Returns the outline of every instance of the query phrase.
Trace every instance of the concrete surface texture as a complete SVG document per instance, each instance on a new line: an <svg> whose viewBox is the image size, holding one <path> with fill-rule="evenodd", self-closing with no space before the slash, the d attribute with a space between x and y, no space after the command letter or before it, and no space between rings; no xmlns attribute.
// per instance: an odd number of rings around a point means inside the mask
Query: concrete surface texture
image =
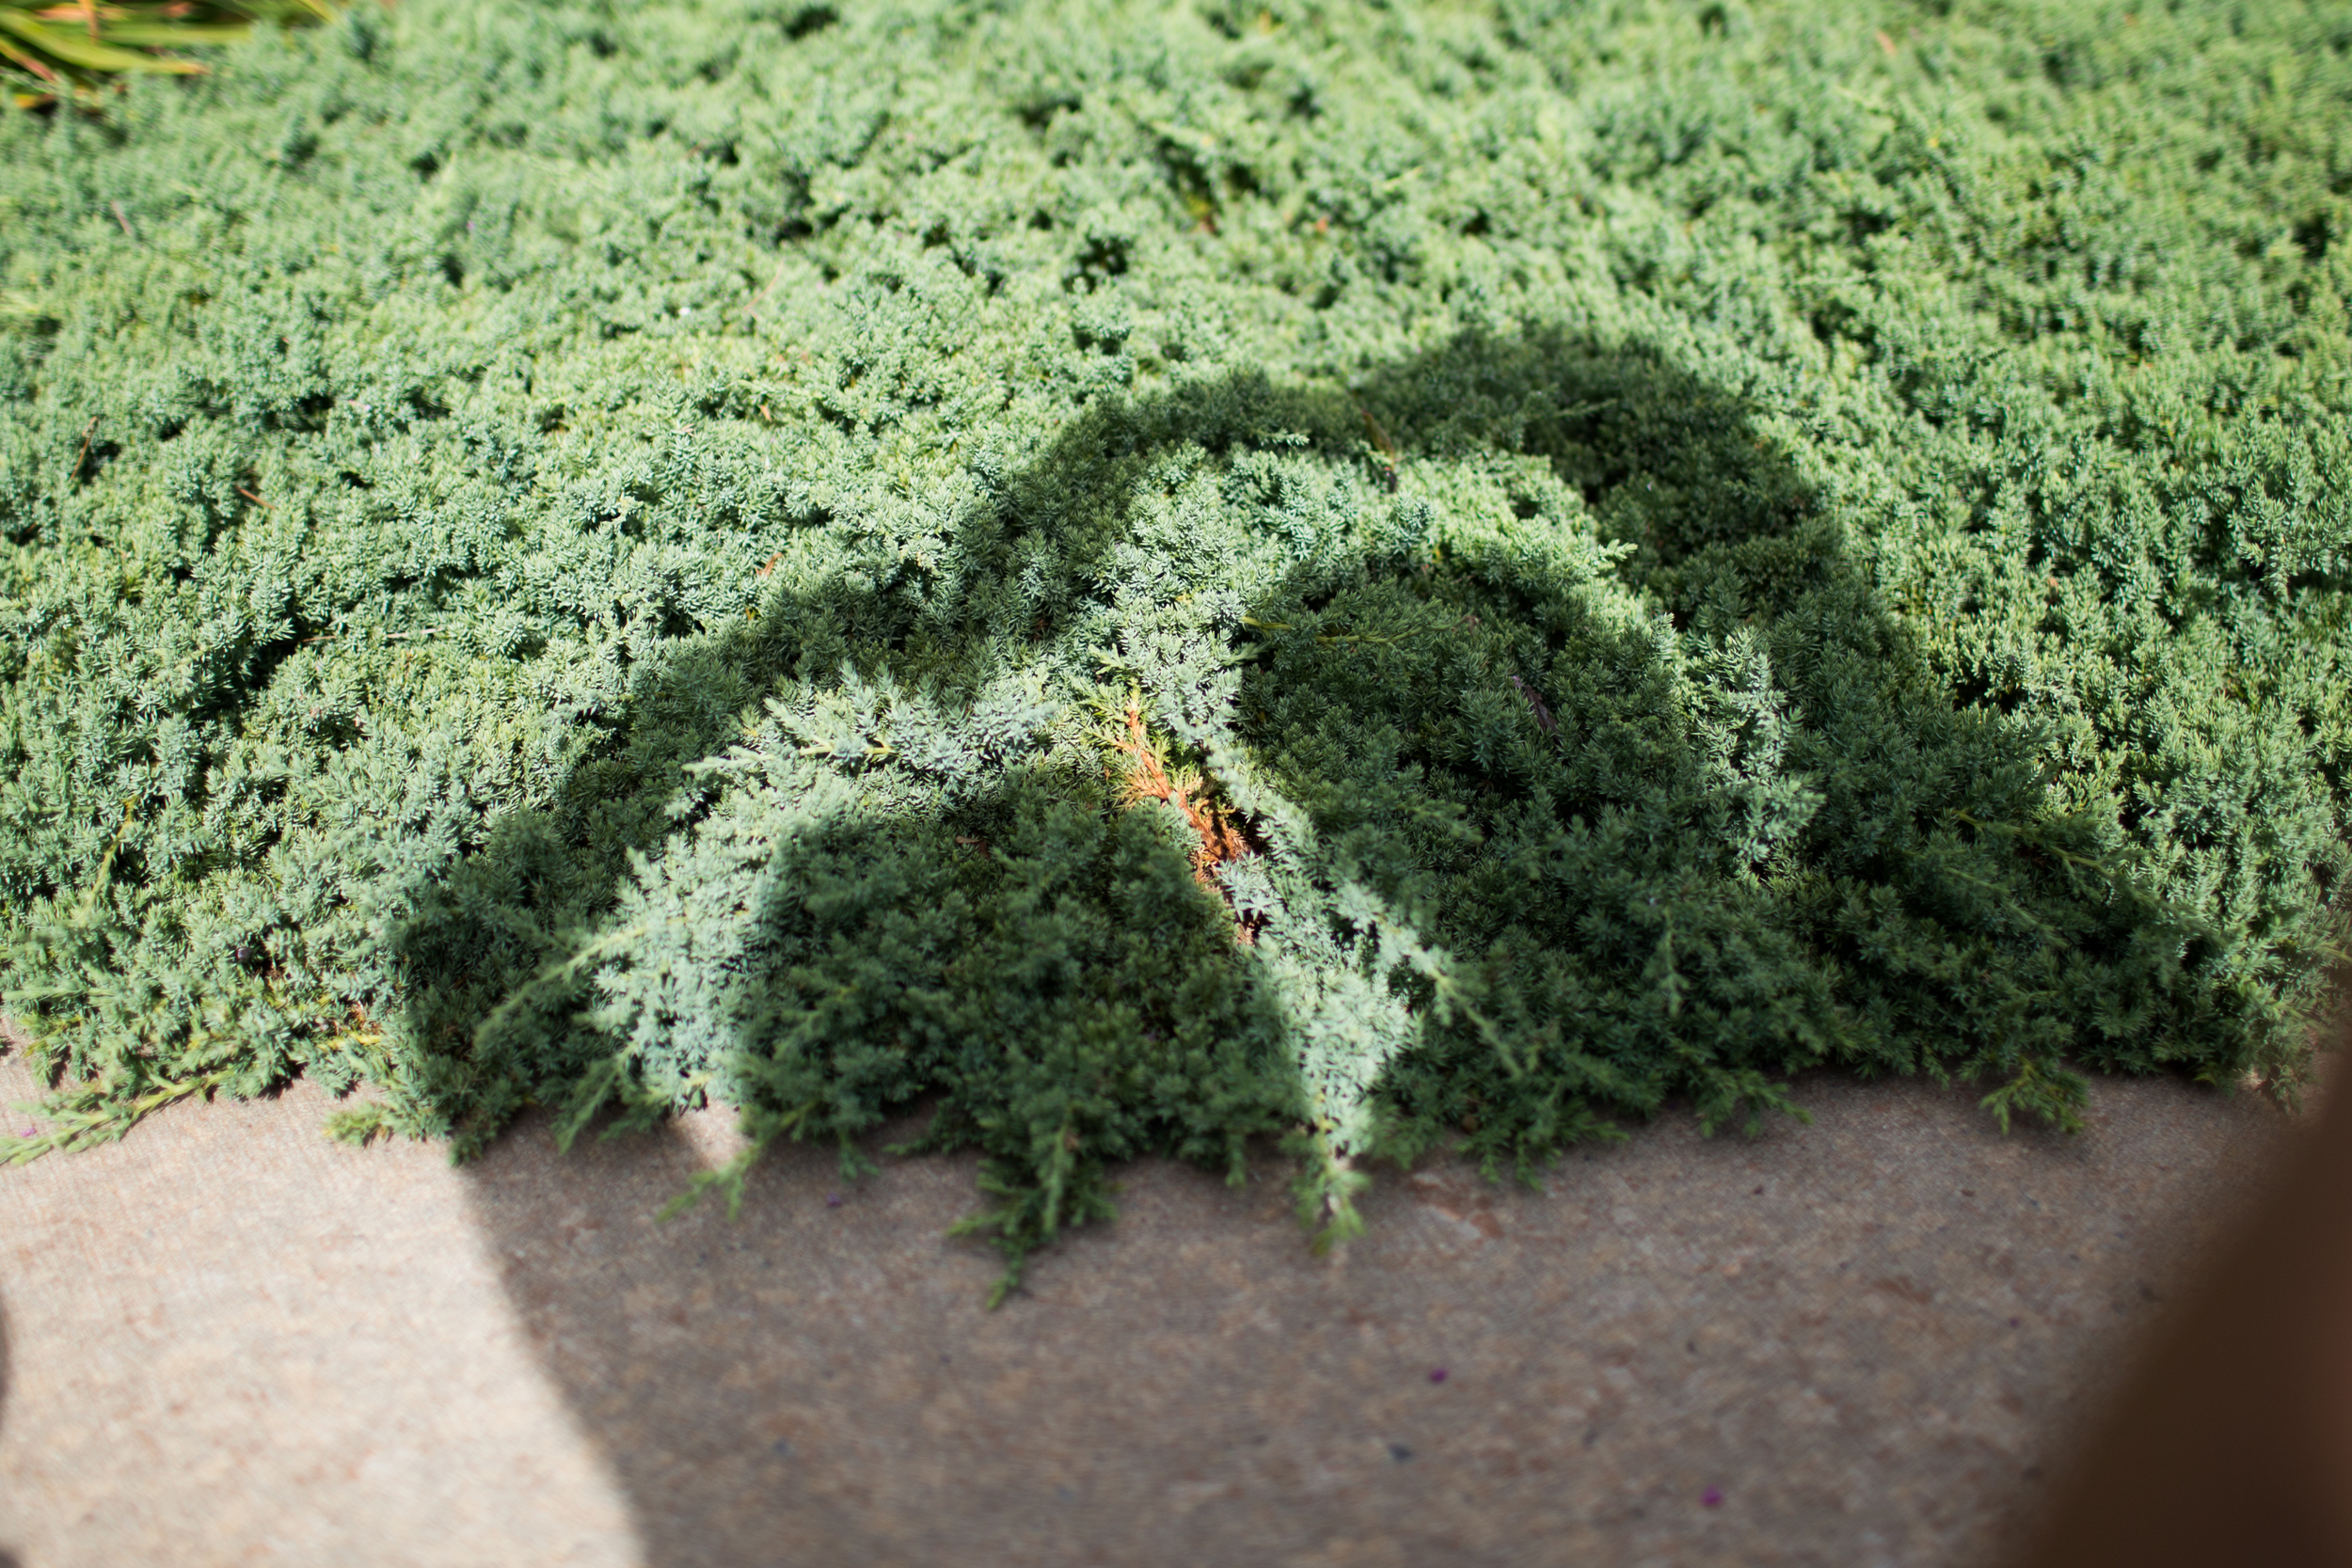
<svg viewBox="0 0 2352 1568"><path fill-rule="evenodd" d="M1560 1165L1542 1193L1494 1184L1446 1160L1380 1180L1367 1206L1370 1233L1330 1260L1309 1255L1272 1157L1238 1190L1192 1168L1148 1162L1126 1172L1121 1215L1038 1259L1025 1294L984 1311L995 1255L942 1232L977 1202L971 1160L885 1161L880 1176L848 1184L826 1151L789 1149L760 1167L739 1222L714 1205L658 1225L655 1211L732 1147L724 1116L556 1155L544 1123L525 1123L469 1167L412 1143L349 1149L322 1138L326 1097L303 1085L268 1102L172 1108L113 1147L0 1172L0 1554L17 1568L132 1563L616 1564L1962 1564L1994 1561L2116 1364L2279 1151L2286 1121L2264 1103L2165 1082L2102 1082L2086 1134L1998 1133L1966 1091L1820 1078L1801 1087L1817 1123L1704 1141L1678 1117ZM30 1097L22 1064L3 1060L0 1101Z"/></svg>

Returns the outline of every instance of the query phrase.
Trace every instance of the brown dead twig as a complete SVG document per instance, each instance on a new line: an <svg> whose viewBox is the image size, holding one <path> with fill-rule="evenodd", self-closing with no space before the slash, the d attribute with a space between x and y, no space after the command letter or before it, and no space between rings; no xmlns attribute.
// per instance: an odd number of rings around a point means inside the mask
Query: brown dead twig
<svg viewBox="0 0 2352 1568"><path fill-rule="evenodd" d="M82 435L75 460L69 472L68 480L69 483L78 482L89 453L92 438L103 416L93 415Z"/></svg>
<svg viewBox="0 0 2352 1568"><path fill-rule="evenodd" d="M1147 800L1164 800L1177 809L1194 832L1195 844L1189 857L1197 880L1223 896L1231 909L1231 899L1215 875L1216 867L1257 852L1261 847L1236 815L1209 799L1206 784L1188 787L1167 770L1151 745L1138 704L1131 700L1123 715L1126 736L1114 743L1129 764L1125 785L1126 803L1133 804ZM1252 944L1263 916L1234 913L1235 938L1244 945Z"/></svg>
<svg viewBox="0 0 2352 1568"><path fill-rule="evenodd" d="M1369 409L1359 404L1357 407L1376 447L1384 456L1382 479L1385 488L1392 493L1397 490L1399 467L1402 459L1398 449Z"/></svg>

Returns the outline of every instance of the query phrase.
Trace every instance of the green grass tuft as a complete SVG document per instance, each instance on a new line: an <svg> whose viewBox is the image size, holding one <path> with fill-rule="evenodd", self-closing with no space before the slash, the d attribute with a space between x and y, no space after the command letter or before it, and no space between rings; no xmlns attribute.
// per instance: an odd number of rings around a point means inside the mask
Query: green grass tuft
<svg viewBox="0 0 2352 1568"><path fill-rule="evenodd" d="M336 13L326 0L0 0L0 84L19 109L52 108L62 99L90 112L103 108L103 87L129 74L200 75L205 65L167 51L220 45L244 39L256 22L293 23L333 20Z"/></svg>

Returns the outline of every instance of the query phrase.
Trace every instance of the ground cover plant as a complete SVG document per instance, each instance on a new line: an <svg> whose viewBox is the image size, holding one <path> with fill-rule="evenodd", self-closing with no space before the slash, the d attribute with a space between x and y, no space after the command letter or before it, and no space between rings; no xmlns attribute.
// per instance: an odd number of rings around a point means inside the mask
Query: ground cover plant
<svg viewBox="0 0 2352 1568"><path fill-rule="evenodd" d="M927 1146L981 1148L992 1233L1012 1260L1107 1206L1105 1168L1146 1150L1233 1165L1253 1135L1286 1137L1318 1233L1345 1234L1368 1162L1454 1139L1502 1173L1681 1101L1713 1127L1791 1110L1790 1075L1816 1066L1966 1076L1994 1113L2075 1123L2094 1068L2296 1089L2345 870L2351 7L2305 4L1842 3L598 5L363 0L331 24L206 52L203 78L135 81L103 110L0 118L0 876L7 940L0 1000L54 1093L5 1148L19 1158L110 1135L168 1099L313 1078L358 1094L337 1130L443 1137L468 1154L532 1102L556 1105L563 1137L713 1099L739 1107L753 1139L854 1136L928 1099Z"/></svg>

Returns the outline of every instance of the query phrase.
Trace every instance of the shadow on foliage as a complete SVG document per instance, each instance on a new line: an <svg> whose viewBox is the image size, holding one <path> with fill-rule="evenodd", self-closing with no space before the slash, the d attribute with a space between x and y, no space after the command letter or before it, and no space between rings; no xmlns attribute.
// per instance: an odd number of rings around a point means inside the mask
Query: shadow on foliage
<svg viewBox="0 0 2352 1568"><path fill-rule="evenodd" d="M1495 1167L1522 1168L1680 1097L1711 1122L1787 1105L1786 1076L1816 1063L2003 1077L1993 1103L2068 1119L2081 1090L2059 1055L2146 1068L2177 977L2183 930L2107 869L2088 826L2047 818L2033 739L1999 716L1959 709L1917 661L1830 516L1737 402L1656 355L1541 334L1508 343L1470 339L1344 388L1278 389L1253 374L1095 406L1022 470L983 474L951 538L879 538L796 578L788 561L758 618L641 673L607 753L579 769L548 814L507 822L420 905L405 933L420 1033L438 1046L418 1084L482 1141L528 1101L559 1105L559 1132L656 1127L665 1106L723 1094L757 1141L829 1140L853 1174L867 1132L920 1100L935 1108L919 1147L978 1149L993 1209L975 1220L1013 1262L1068 1225L1109 1214L1105 1166L1152 1151L1239 1170L1246 1139L1308 1119L1296 1010L1276 974L1323 935L1388 921L1440 957L1419 971L1354 946L1358 1006L1393 1006L1432 1022L1389 1069L1369 1150L1406 1157L1446 1136ZM621 1299L534 1302L596 1365L560 1370L592 1428L634 1400L631 1431L708 1428L703 1393L663 1377ZM1227 740L1292 811L1288 829L1244 810L1203 756L1228 721ZM561 1221L508 1196L483 1205L502 1260ZM614 1453L640 1504L675 1483L678 1455ZM1251 867L1292 859L1289 905ZM700 1179L740 1188L743 1163ZM1311 906L1296 888L1357 890Z"/></svg>
<svg viewBox="0 0 2352 1568"><path fill-rule="evenodd" d="M1391 1076L1390 1142L1406 1149L1461 1126L1479 1154L1523 1163L1682 1093L1711 1121L1784 1102L1772 1079L1822 1060L2008 1074L2020 1107L2065 1118L2080 1086L2053 1067L2061 1052L2139 1066L2183 933L2106 869L2084 826L2044 820L2032 739L1997 716L1953 708L1791 467L1732 400L1653 355L1539 335L1512 344L1470 340L1343 389L1276 389L1250 373L1090 410L1024 472L987 476L948 538L886 539L778 586L761 616L640 673L607 750L566 781L551 812L512 818L419 901L402 938L427 1058L414 1085L476 1145L530 1100L568 1105L567 1127L613 1103L641 1122L724 1081L770 1135L851 1137L917 1094L945 1092L936 1142L986 1147L999 1195L1031 1204L1021 1246L1092 1212L1101 1162L1151 1148L1230 1160L1244 1134L1297 1118L1283 1027L1244 942L1269 911L1235 876L1263 834L1198 767L1219 721L1311 829L1319 880L1358 884L1454 961L1464 1020Z"/></svg>

